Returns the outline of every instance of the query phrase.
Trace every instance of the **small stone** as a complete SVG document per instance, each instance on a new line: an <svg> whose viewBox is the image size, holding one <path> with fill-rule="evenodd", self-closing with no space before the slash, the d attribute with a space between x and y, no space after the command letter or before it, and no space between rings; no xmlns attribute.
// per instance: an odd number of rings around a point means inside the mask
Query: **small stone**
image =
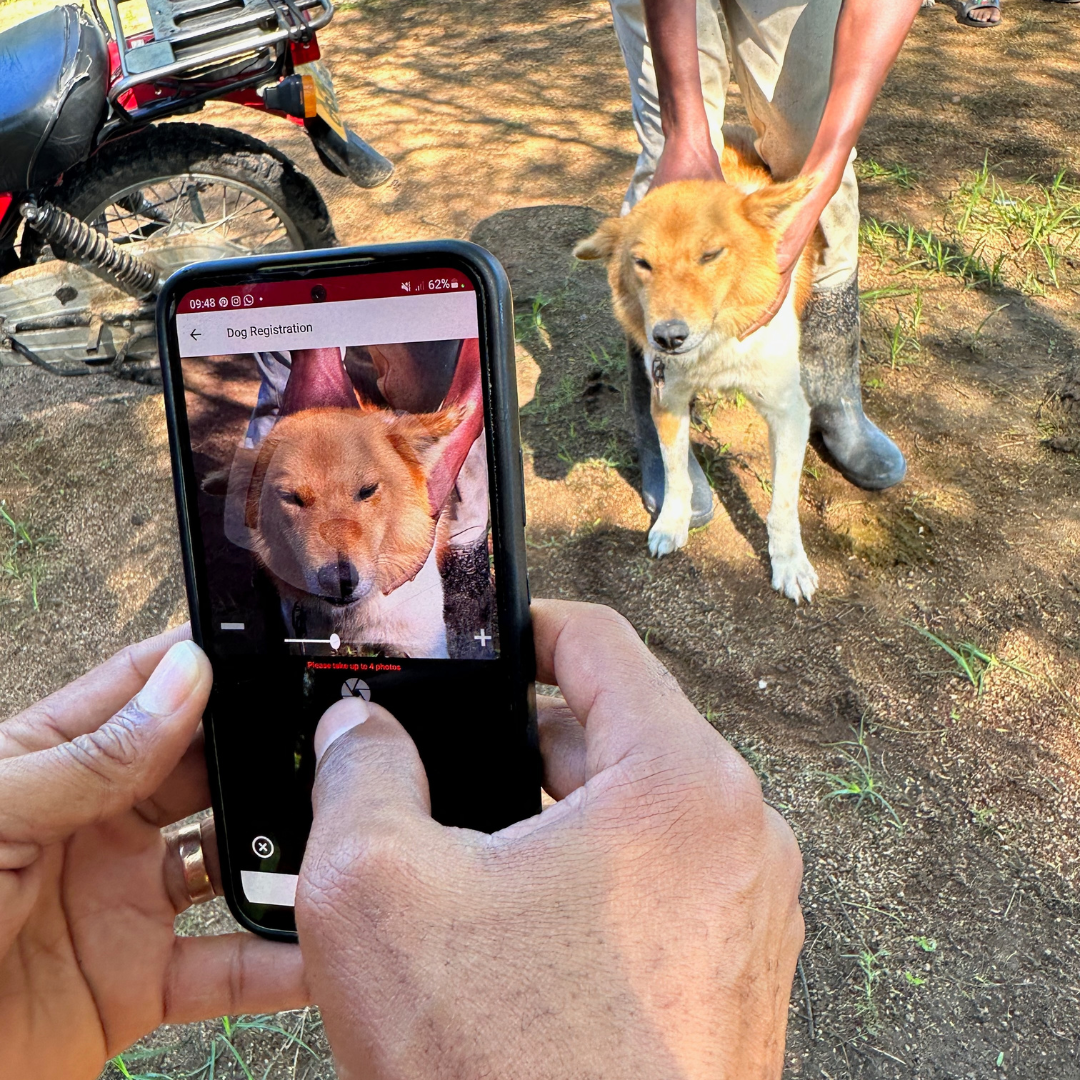
<svg viewBox="0 0 1080 1080"><path fill-rule="evenodd" d="M960 95L957 94L952 96L950 100L952 104L960 104L962 99Z"/></svg>

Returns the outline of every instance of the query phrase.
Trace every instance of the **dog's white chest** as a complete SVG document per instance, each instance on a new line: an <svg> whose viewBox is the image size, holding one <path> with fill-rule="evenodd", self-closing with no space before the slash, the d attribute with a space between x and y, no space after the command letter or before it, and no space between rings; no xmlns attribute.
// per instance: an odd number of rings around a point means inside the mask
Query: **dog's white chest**
<svg viewBox="0 0 1080 1080"><path fill-rule="evenodd" d="M810 423L810 410L801 385L799 362L799 328L790 299L772 321L744 341L708 334L691 354L645 354L654 387L653 411L665 472L664 503L649 533L650 552L659 557L686 545L692 509L692 487L688 472L690 406L697 392L741 390L769 424L773 487L767 523L773 587L795 601L811 598L819 582L802 546L798 515L799 482Z"/></svg>
<svg viewBox="0 0 1080 1080"><path fill-rule="evenodd" d="M740 391L756 403L775 399L798 381L799 326L792 307L788 302L771 322L744 341L712 334L708 335L692 356L685 359L679 356L667 357L662 360L664 386L681 394L705 391Z"/></svg>
<svg viewBox="0 0 1080 1080"><path fill-rule="evenodd" d="M415 578L387 594L373 597L356 613L357 622L362 622L362 629L356 627L366 640L393 645L398 652L410 656L438 658L447 656L446 634L443 611L444 591L438 567L435 546Z"/></svg>

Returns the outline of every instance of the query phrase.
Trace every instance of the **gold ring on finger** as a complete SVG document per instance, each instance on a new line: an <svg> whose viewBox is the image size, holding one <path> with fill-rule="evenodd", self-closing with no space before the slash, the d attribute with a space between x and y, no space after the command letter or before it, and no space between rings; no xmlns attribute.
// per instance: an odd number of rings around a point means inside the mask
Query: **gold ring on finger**
<svg viewBox="0 0 1080 1080"><path fill-rule="evenodd" d="M175 831L178 853L181 861L183 876L189 899L193 905L206 902L214 898L215 891L207 870L202 840L201 821L186 823Z"/></svg>

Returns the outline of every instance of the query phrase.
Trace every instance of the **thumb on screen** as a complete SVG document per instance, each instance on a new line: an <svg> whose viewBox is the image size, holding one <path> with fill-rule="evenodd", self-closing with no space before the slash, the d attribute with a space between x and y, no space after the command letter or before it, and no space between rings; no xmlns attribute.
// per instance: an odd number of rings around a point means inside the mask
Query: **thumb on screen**
<svg viewBox="0 0 1080 1080"><path fill-rule="evenodd" d="M386 710L361 698L347 698L336 703L324 714L315 733L314 742L317 769L313 793L314 833L323 829L355 831L385 813L394 818L431 816L427 777L414 743L399 722Z"/></svg>

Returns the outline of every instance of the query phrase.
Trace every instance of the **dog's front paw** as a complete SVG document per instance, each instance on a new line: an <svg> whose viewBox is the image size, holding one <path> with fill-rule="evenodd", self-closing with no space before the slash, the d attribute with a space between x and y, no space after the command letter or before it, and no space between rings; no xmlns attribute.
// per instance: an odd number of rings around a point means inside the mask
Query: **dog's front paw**
<svg viewBox="0 0 1080 1080"><path fill-rule="evenodd" d="M810 601L819 584L817 573L801 550L796 554L784 557L773 557L772 562L772 587L794 601L798 605L802 599Z"/></svg>
<svg viewBox="0 0 1080 1080"><path fill-rule="evenodd" d="M689 520L677 522L670 516L666 518L662 511L650 530L648 538L650 555L658 558L685 546L688 540Z"/></svg>

